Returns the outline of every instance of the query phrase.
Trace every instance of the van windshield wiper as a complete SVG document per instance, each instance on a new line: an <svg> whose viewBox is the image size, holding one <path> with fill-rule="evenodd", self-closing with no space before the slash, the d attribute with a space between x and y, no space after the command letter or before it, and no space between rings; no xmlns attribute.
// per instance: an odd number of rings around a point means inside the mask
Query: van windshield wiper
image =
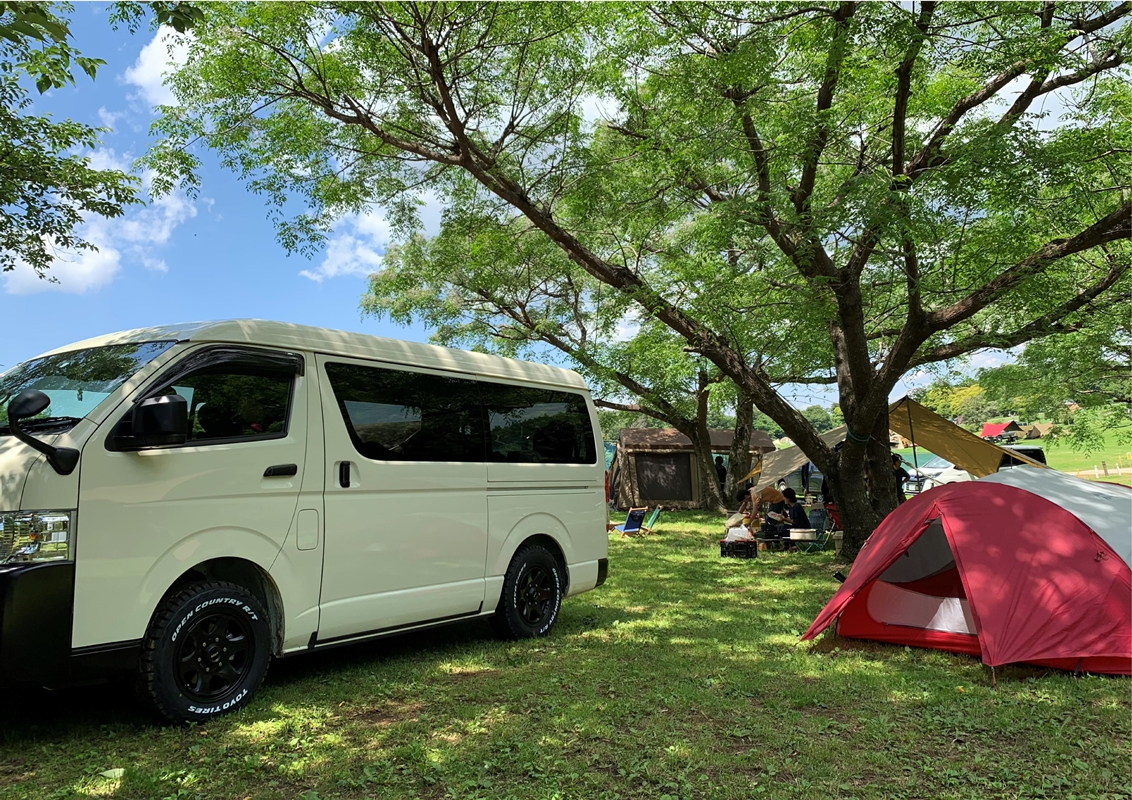
<svg viewBox="0 0 1132 800"><path fill-rule="evenodd" d="M54 416L49 417L26 420L22 422L21 427L25 430L48 430L56 428L72 427L81 421L82 418L67 416ZM8 424L0 425L0 435L10 434L10 428Z"/></svg>

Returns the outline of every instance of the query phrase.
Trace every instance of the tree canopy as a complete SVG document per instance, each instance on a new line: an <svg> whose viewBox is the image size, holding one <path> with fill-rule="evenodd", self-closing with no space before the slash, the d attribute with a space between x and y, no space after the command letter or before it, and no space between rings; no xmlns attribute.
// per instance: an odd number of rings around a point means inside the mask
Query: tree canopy
<svg viewBox="0 0 1132 800"><path fill-rule="evenodd" d="M136 195L141 182L119 170L101 170L91 167L88 153L96 148L105 129L70 120L55 121L50 115L31 113L30 84L41 93L75 83L75 74L79 69L92 80L105 61L81 54L73 43L66 15L72 7L65 3L0 2L0 139L6 143L0 161L0 271L12 271L22 262L44 279L58 251L97 249L77 232L88 213L115 218L129 205L142 202ZM184 32L202 15L191 4L174 2L135 3L119 2L112 5L112 20L134 29L151 14L155 24L169 24Z"/></svg>
<svg viewBox="0 0 1132 800"><path fill-rule="evenodd" d="M991 347L1009 347L1072 328L1104 306L1105 294L1129 287L1129 86L1125 64L1129 3L842 3L510 4L413 3L229 4L208 7L173 87L180 105L156 124L163 141L149 156L167 187L196 184L197 143L211 147L269 201L284 245L304 251L317 246L337 218L380 206L403 241L418 230L419 193L426 188L444 200L448 231L462 230L473 244L515 242L463 269L454 285L473 295L485 284L530 288L530 246L556 254L538 272L548 297L572 291L590 314L611 296L706 361L774 420L827 474L843 512L850 555L894 503L887 447L888 395L907 370ZM850 438L838 452L827 447L810 421L778 391L786 383L834 383ZM418 291L401 308L428 315L434 300ZM297 196L308 210L289 218L280 209Z"/></svg>

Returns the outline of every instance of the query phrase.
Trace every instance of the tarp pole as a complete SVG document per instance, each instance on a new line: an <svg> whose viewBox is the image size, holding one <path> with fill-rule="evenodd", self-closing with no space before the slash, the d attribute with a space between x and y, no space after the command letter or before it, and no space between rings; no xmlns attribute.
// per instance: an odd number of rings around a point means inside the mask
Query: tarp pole
<svg viewBox="0 0 1132 800"><path fill-rule="evenodd" d="M914 430L912 422L911 407L909 403L905 402L909 424L909 430L912 444L914 469L918 470L918 463L916 445L914 434Z"/></svg>

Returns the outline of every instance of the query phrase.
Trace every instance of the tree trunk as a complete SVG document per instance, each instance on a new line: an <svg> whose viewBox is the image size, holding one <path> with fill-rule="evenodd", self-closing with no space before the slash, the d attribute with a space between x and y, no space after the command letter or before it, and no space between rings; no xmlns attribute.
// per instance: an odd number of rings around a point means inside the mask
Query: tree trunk
<svg viewBox="0 0 1132 800"><path fill-rule="evenodd" d="M842 557L848 561L854 560L866 540L880 523L896 506L895 483L888 440L888 415L886 407L871 427L871 435L865 444L848 437L839 452L831 470L823 471L830 485L844 530Z"/></svg>
<svg viewBox="0 0 1132 800"><path fill-rule="evenodd" d="M697 404L695 426L696 435L692 437L694 461L699 465L701 488L701 509L727 511L719 486L718 477L714 462L709 430L707 424L710 380L706 374L701 372L699 379L699 388L696 398Z"/></svg>
<svg viewBox="0 0 1132 800"><path fill-rule="evenodd" d="M734 435L729 456L728 472L723 492L723 500L731 508L742 479L751 471L750 441L753 431L753 404L749 396L740 390L737 402Z"/></svg>

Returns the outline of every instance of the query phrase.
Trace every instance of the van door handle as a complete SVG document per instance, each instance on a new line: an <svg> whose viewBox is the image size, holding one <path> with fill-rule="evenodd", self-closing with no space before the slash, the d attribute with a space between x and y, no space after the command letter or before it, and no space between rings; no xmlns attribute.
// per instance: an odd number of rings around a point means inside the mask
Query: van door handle
<svg viewBox="0 0 1132 800"><path fill-rule="evenodd" d="M339 466L339 483L342 488L349 488L351 484L351 475L350 462L342 461Z"/></svg>
<svg viewBox="0 0 1132 800"><path fill-rule="evenodd" d="M263 472L263 477L276 477L293 476L297 475L298 469L296 464L286 464L270 466Z"/></svg>

